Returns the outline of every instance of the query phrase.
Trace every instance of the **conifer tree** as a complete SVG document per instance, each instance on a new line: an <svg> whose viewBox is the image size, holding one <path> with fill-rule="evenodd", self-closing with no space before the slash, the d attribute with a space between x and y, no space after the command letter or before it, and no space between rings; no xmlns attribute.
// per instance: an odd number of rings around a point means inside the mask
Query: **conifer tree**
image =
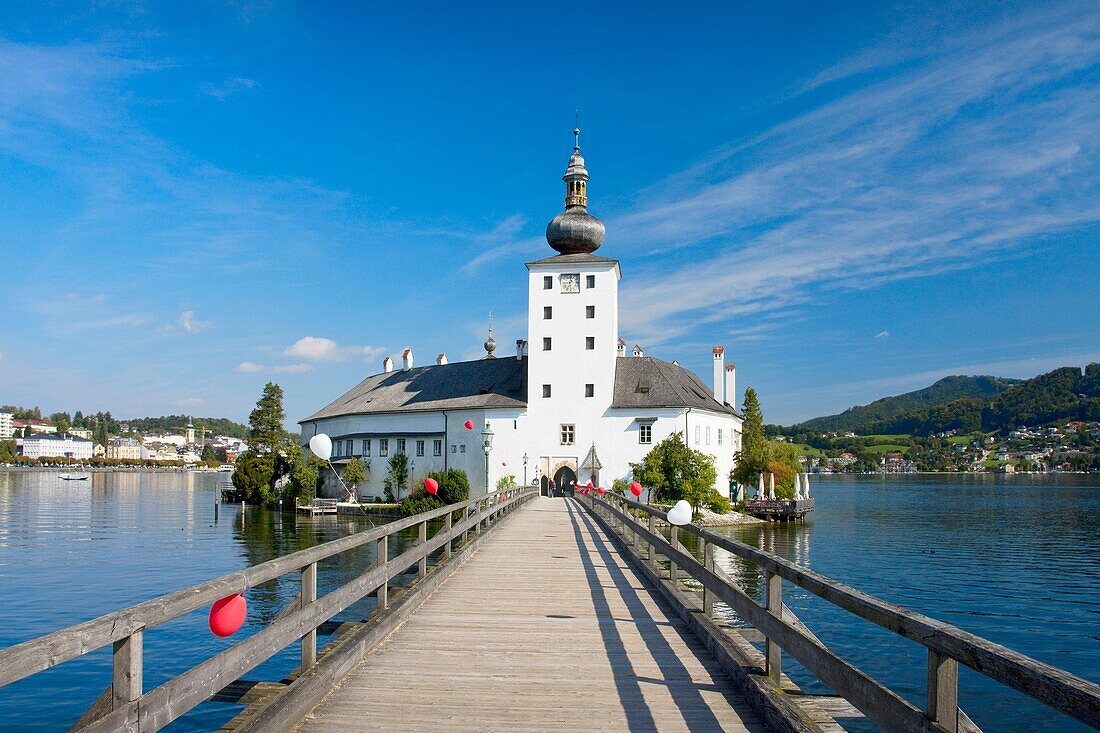
<svg viewBox="0 0 1100 733"><path fill-rule="evenodd" d="M754 388L749 387L745 391L743 407L742 447L735 457L736 464L730 475L731 480L749 486L756 485L759 475L767 470L768 460L768 442L764 433L762 410Z"/></svg>

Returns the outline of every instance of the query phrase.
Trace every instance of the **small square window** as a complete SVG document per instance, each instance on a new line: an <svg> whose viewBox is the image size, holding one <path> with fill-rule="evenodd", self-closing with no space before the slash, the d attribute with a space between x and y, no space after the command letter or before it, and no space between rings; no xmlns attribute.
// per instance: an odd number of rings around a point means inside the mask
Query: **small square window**
<svg viewBox="0 0 1100 733"><path fill-rule="evenodd" d="M424 456L425 450L425 440L416 440L416 456L420 457Z"/></svg>
<svg viewBox="0 0 1100 733"><path fill-rule="evenodd" d="M406 454L406 439L397 439L396 444L396 452L399 454Z"/></svg>
<svg viewBox="0 0 1100 733"><path fill-rule="evenodd" d="M389 452L389 443L388 439L379 439L379 456L383 457L388 456Z"/></svg>
<svg viewBox="0 0 1100 733"><path fill-rule="evenodd" d="M433 440L433 456L442 456L442 440Z"/></svg>
<svg viewBox="0 0 1100 733"><path fill-rule="evenodd" d="M544 276L543 281L543 288L548 290L553 288L553 276Z"/></svg>
<svg viewBox="0 0 1100 733"><path fill-rule="evenodd" d="M586 319L595 319L595 305L587 305L586 308Z"/></svg>
<svg viewBox="0 0 1100 733"><path fill-rule="evenodd" d="M552 341L551 337L543 337L543 351L547 351L551 350Z"/></svg>
<svg viewBox="0 0 1100 733"><path fill-rule="evenodd" d="M586 275L586 288L595 288L595 275Z"/></svg>
<svg viewBox="0 0 1100 733"><path fill-rule="evenodd" d="M585 384L585 397L588 398L594 397L594 384Z"/></svg>
<svg viewBox="0 0 1100 733"><path fill-rule="evenodd" d="M573 445L575 442L575 425L571 424L561 424L561 445Z"/></svg>
<svg viewBox="0 0 1100 733"><path fill-rule="evenodd" d="M547 320L552 319L552 306L544 306L543 311L543 317Z"/></svg>
<svg viewBox="0 0 1100 733"><path fill-rule="evenodd" d="M542 387L542 394L543 398L551 398L551 384L543 384Z"/></svg>
<svg viewBox="0 0 1100 733"><path fill-rule="evenodd" d="M452 443L451 450L452 454L456 453L457 451L457 446L453 444Z"/></svg>
<svg viewBox="0 0 1100 733"><path fill-rule="evenodd" d="M585 337L585 346L586 350L594 350L595 339L591 336Z"/></svg>
<svg viewBox="0 0 1100 733"><path fill-rule="evenodd" d="M460 445L460 449L459 452L464 454L466 451L466 446L467 445L464 444Z"/></svg>
<svg viewBox="0 0 1100 733"><path fill-rule="evenodd" d="M649 423L643 423L639 425L639 444L652 444L652 425Z"/></svg>

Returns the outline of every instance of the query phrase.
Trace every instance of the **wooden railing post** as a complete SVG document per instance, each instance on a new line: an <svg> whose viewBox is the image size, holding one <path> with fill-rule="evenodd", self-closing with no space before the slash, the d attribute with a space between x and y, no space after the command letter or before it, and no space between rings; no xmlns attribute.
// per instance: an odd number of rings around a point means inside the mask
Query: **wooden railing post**
<svg viewBox="0 0 1100 733"><path fill-rule="evenodd" d="M783 602L782 597L782 577L765 570L766 590L766 605L769 612L778 618L782 619ZM766 641L766 670L769 677L776 686L780 685L781 675L781 648L769 637Z"/></svg>
<svg viewBox="0 0 1100 733"><path fill-rule="evenodd" d="M418 526L418 545L423 547L427 541L427 521L421 521ZM426 553L418 560L418 578L422 578L426 577L427 571L427 555Z"/></svg>
<svg viewBox="0 0 1100 733"><path fill-rule="evenodd" d="M383 579L376 592L376 609L380 611L388 608L388 579ZM375 565L384 565L388 560L388 536L383 536L377 540Z"/></svg>
<svg viewBox="0 0 1100 733"><path fill-rule="evenodd" d="M958 729L958 662L929 648L927 667L927 716L949 733L955 733Z"/></svg>
<svg viewBox="0 0 1100 733"><path fill-rule="evenodd" d="M462 540L464 545L467 542L469 529L468 522L470 515L470 509L468 503L463 509L463 525Z"/></svg>
<svg viewBox="0 0 1100 733"><path fill-rule="evenodd" d="M678 575L678 569L676 564L670 555L669 560L670 566L669 564L670 581L674 588L676 587ZM679 549L678 536L678 527L675 525L670 525L670 544L673 549Z"/></svg>
<svg viewBox="0 0 1100 733"><path fill-rule="evenodd" d="M651 540L648 544L648 560L651 565L656 563L656 551L654 543ZM647 528L651 535L655 535L656 531L656 520L655 515L649 513Z"/></svg>
<svg viewBox="0 0 1100 733"><path fill-rule="evenodd" d="M704 550L703 554L704 558L703 564L706 571L713 573L715 568L714 561L714 548L713 544L703 539ZM704 584L703 589L703 613L708 618L714 618L714 595Z"/></svg>
<svg viewBox="0 0 1100 733"><path fill-rule="evenodd" d="M300 570L301 596L301 605L303 609L317 600L317 565L314 561ZM301 670L304 672L312 667L316 662L317 654L316 644L317 632L315 628L305 634L301 639Z"/></svg>
<svg viewBox="0 0 1100 733"><path fill-rule="evenodd" d="M449 559L452 555L452 549L453 539L452 535L453 519L453 513L448 512L445 518L444 532L447 539L446 543L444 546L444 557Z"/></svg>
<svg viewBox="0 0 1100 733"><path fill-rule="evenodd" d="M113 646L112 709L119 709L142 697L143 677L143 629L139 629L129 636L114 642Z"/></svg>

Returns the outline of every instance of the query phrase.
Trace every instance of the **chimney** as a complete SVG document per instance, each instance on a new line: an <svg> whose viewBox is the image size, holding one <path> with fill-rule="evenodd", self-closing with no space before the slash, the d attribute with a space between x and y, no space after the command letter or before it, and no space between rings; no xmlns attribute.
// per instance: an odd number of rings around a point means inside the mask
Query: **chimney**
<svg viewBox="0 0 1100 733"><path fill-rule="evenodd" d="M725 404L726 400L724 377L724 346L715 346L712 351L713 355L713 390L716 401L721 404Z"/></svg>
<svg viewBox="0 0 1100 733"><path fill-rule="evenodd" d="M623 339L619 338L617 342L617 357L626 357L626 343Z"/></svg>
<svg viewBox="0 0 1100 733"><path fill-rule="evenodd" d="M393 371L393 361L390 356L386 356L383 360L383 373L389 373Z"/></svg>
<svg viewBox="0 0 1100 733"><path fill-rule="evenodd" d="M516 353L517 359L522 359L526 354L527 345L527 341L522 339L516 339Z"/></svg>
<svg viewBox="0 0 1100 733"><path fill-rule="evenodd" d="M633 348L633 357L643 357L644 353L640 345L635 344Z"/></svg>
<svg viewBox="0 0 1100 733"><path fill-rule="evenodd" d="M447 365L448 361L445 353L442 353L437 356L436 361L436 365Z"/></svg>
<svg viewBox="0 0 1100 733"><path fill-rule="evenodd" d="M413 368L413 354L412 350L407 348L403 353L403 371L407 371Z"/></svg>
<svg viewBox="0 0 1100 733"><path fill-rule="evenodd" d="M725 389L726 401L737 409L736 374L736 364L729 364L725 366Z"/></svg>

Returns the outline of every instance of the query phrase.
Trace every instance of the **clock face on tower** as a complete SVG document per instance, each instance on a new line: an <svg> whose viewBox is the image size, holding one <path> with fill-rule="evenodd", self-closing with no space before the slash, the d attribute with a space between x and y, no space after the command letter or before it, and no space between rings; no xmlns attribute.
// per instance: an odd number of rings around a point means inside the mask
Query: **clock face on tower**
<svg viewBox="0 0 1100 733"><path fill-rule="evenodd" d="M576 273L572 274L561 274L560 279L561 293L580 293L580 275Z"/></svg>

